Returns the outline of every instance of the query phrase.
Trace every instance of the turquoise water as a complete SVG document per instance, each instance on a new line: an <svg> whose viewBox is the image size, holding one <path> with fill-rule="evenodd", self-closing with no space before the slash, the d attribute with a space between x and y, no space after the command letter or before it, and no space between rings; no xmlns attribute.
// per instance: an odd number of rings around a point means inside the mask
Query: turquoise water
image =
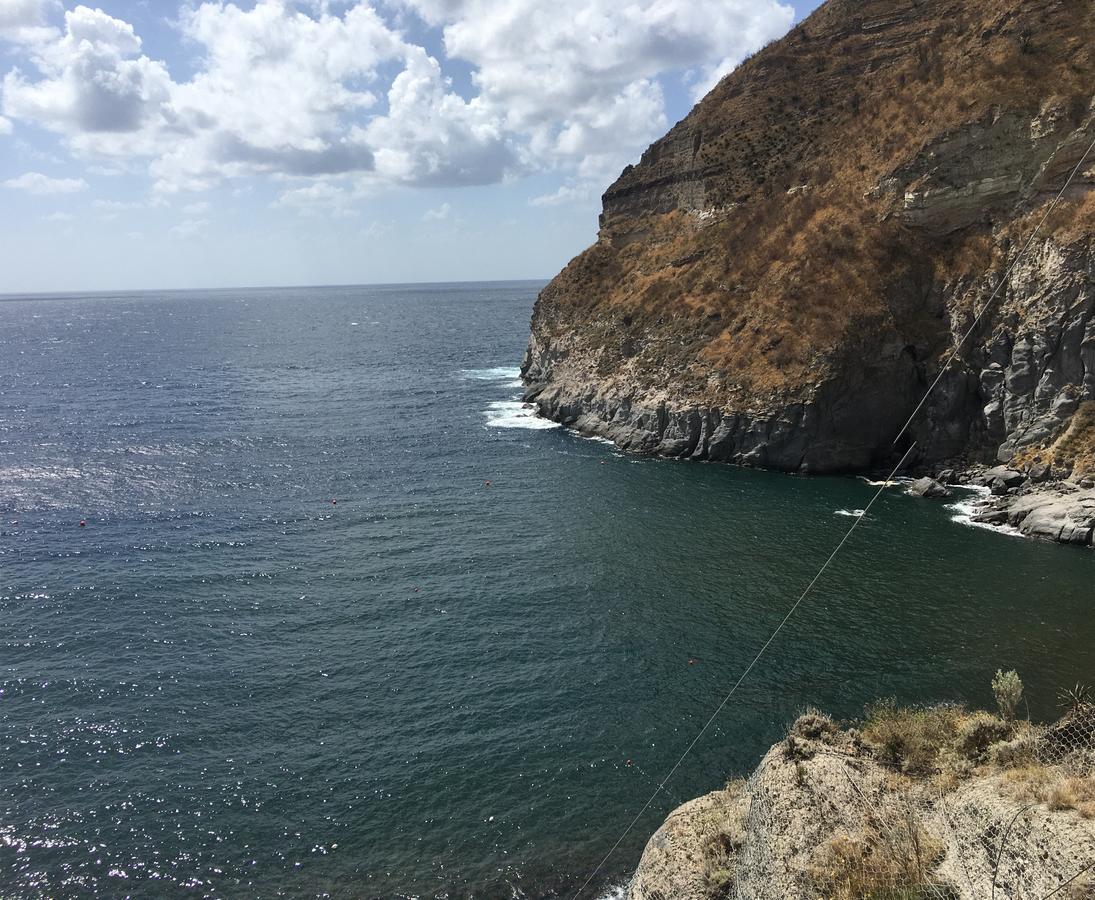
<svg viewBox="0 0 1095 900"><path fill-rule="evenodd" d="M710 465L639 459L527 418L514 383L537 285L522 283L395 288L296 289L16 299L0 302L0 876L4 896L566 896L608 850L834 546L874 489L857 479L803 479ZM1010 538L954 522L946 504L887 495L597 881L598 893L623 880L666 810L747 770L805 704L850 717L880 694L911 702L956 699L990 704L988 682L997 666L1021 671L1033 716L1051 716L1059 687L1095 679L1095 553Z"/></svg>

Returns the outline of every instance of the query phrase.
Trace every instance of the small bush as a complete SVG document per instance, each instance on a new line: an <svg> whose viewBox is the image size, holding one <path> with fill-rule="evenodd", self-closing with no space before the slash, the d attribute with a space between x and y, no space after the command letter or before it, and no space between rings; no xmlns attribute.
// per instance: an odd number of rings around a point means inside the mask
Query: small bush
<svg viewBox="0 0 1095 900"><path fill-rule="evenodd" d="M800 737L813 740L822 740L824 736L836 733L839 729L837 725L827 716L814 709L807 709L795 722L790 731Z"/></svg>
<svg viewBox="0 0 1095 900"><path fill-rule="evenodd" d="M998 743L1010 740L1016 731L1013 725L985 712L976 712L958 726L956 750L965 758L975 762L983 762L990 747Z"/></svg>
<svg viewBox="0 0 1095 900"><path fill-rule="evenodd" d="M1068 885L1062 896L1066 900L1088 900L1095 895L1095 876L1089 874L1085 874L1076 879L1072 884Z"/></svg>
<svg viewBox="0 0 1095 900"><path fill-rule="evenodd" d="M1066 715L1079 713L1085 708L1093 705L1093 695L1089 686L1077 682L1074 687L1062 690L1058 696L1061 707L1065 709Z"/></svg>
<svg viewBox="0 0 1095 900"><path fill-rule="evenodd" d="M955 705L943 705L925 708L898 708L893 700L873 704L867 708L862 737L882 762L906 774L927 774L937 770L940 752L953 746L957 735L958 725L964 714L963 709Z"/></svg>
<svg viewBox="0 0 1095 900"><path fill-rule="evenodd" d="M1023 691L1023 685L1017 673L1013 669L1006 672L998 670L992 681L992 690L1001 715L1007 722L1014 719Z"/></svg>
<svg viewBox="0 0 1095 900"><path fill-rule="evenodd" d="M1012 740L995 744L988 750L988 761L993 765L999 768L1006 769L1028 767L1036 762L1036 740L1033 735L1027 733L1019 736Z"/></svg>
<svg viewBox="0 0 1095 900"><path fill-rule="evenodd" d="M789 733L785 738L784 743L784 755L786 759L798 762L812 758L814 752L812 748L805 744L793 734Z"/></svg>

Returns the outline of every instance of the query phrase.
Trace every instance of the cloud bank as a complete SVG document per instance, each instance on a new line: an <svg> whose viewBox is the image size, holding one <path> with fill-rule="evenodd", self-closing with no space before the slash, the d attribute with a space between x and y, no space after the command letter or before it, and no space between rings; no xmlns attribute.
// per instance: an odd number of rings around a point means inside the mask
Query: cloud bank
<svg viewBox="0 0 1095 900"><path fill-rule="evenodd" d="M37 195L64 194L79 192L87 189L88 185L83 179L55 178L36 172L28 172L21 176L4 181L3 186L9 189L14 189Z"/></svg>
<svg viewBox="0 0 1095 900"><path fill-rule="evenodd" d="M0 134L23 122L55 132L74 156L89 163L145 166L160 193L207 189L229 179L260 175L286 181L284 207L344 210L376 185L455 186L491 184L533 173L560 172L567 183L541 204L566 203L598 191L667 125L664 86L668 77L701 94L740 59L790 27L792 10L774 0L504 0L384 0L348 2L260 0L248 9L223 0L183 6L175 22L184 48L193 54L190 78L177 81L166 62L150 58L132 24L86 5L65 11L53 0L0 0L0 39L12 45L18 64L3 76ZM469 73L456 88L448 72ZM417 44L408 34L434 36ZM431 55L424 42L444 49Z"/></svg>

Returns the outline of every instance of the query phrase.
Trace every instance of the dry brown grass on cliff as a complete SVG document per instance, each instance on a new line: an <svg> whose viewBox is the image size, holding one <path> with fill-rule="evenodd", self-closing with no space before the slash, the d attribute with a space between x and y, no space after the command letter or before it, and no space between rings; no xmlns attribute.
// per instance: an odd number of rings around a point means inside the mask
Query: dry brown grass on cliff
<svg viewBox="0 0 1095 900"><path fill-rule="evenodd" d="M1054 461L1071 464L1074 476L1095 474L1095 401L1090 401L1081 405L1073 416L1069 428L1054 444L1051 449Z"/></svg>
<svg viewBox="0 0 1095 900"><path fill-rule="evenodd" d="M1004 782L1006 788L1018 802L1025 804L1043 804L1053 811L1075 811L1085 819L1095 818L1095 776L1074 776L1053 767L1033 764L1009 770L1005 775Z"/></svg>
<svg viewBox="0 0 1095 900"><path fill-rule="evenodd" d="M868 707L862 731L864 740L873 747L880 761L903 773L913 775L926 775L939 771L941 754L956 743L961 722L968 716L961 706L945 705L921 708L898 707L891 701L883 701Z"/></svg>
<svg viewBox="0 0 1095 900"><path fill-rule="evenodd" d="M1090 239L1095 235L1095 191L1087 190L1081 198L1061 202L1049 217L1044 228L1045 235L1065 245L1071 245L1081 240Z"/></svg>
<svg viewBox="0 0 1095 900"><path fill-rule="evenodd" d="M1021 462L1029 462L1036 458L1050 462L1057 471L1070 469L1074 478L1095 474L1095 401L1089 401L1082 404L1073 415L1068 427L1052 444L1044 448L1032 448L1016 459Z"/></svg>
<svg viewBox="0 0 1095 900"><path fill-rule="evenodd" d="M856 832L834 836L816 851L809 873L819 895L827 900L902 900L946 896L945 889L931 875L944 849L941 841L922 827L912 806L904 810L890 810L894 815L884 823L869 815L865 816L862 826Z"/></svg>
<svg viewBox="0 0 1095 900"><path fill-rule="evenodd" d="M919 358L935 354L950 341L943 321L923 310L928 285L982 279L988 265L989 233L976 230L934 239L899 225L892 216L897 198L867 194L882 179L916 158L925 142L971 122L988 120L1001 108L1037 115L1045 98L1056 98L1075 118L1090 100L1095 15L1076 16L1065 0L831 0L789 36L742 65L606 194L605 240L577 258L551 285L552 307L588 334L606 372L626 369L628 381L641 388L645 378L664 380L667 360L677 387L691 386L694 401L725 402L728 393L755 399L808 390L836 352L848 349L850 336L865 340L898 335L916 346ZM614 191L625 210L628 191L646 191L662 177L699 179L714 219L701 223L679 211L638 221L631 213L613 217ZM1094 201L1084 200L1060 234L1091 233ZM699 150L685 161L673 155L691 151L695 132L702 134ZM673 143L688 135L685 151Z"/></svg>

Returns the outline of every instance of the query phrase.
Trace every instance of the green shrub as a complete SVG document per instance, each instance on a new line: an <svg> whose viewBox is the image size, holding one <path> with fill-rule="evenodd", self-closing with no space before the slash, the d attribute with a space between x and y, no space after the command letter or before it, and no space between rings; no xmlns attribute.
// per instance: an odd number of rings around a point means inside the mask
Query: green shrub
<svg viewBox="0 0 1095 900"><path fill-rule="evenodd" d="M872 747L876 755L882 762L907 774L927 774L937 770L940 751L952 747L957 735L958 724L964 713L962 707L954 705L942 705L924 708L899 708L892 699L873 704L867 708L862 734L864 741Z"/></svg>
<svg viewBox="0 0 1095 900"><path fill-rule="evenodd" d="M1023 685L1016 671L1012 670L1005 672L998 670L992 681L992 690L1001 715L1005 721L1010 721L1014 719L1023 691Z"/></svg>

